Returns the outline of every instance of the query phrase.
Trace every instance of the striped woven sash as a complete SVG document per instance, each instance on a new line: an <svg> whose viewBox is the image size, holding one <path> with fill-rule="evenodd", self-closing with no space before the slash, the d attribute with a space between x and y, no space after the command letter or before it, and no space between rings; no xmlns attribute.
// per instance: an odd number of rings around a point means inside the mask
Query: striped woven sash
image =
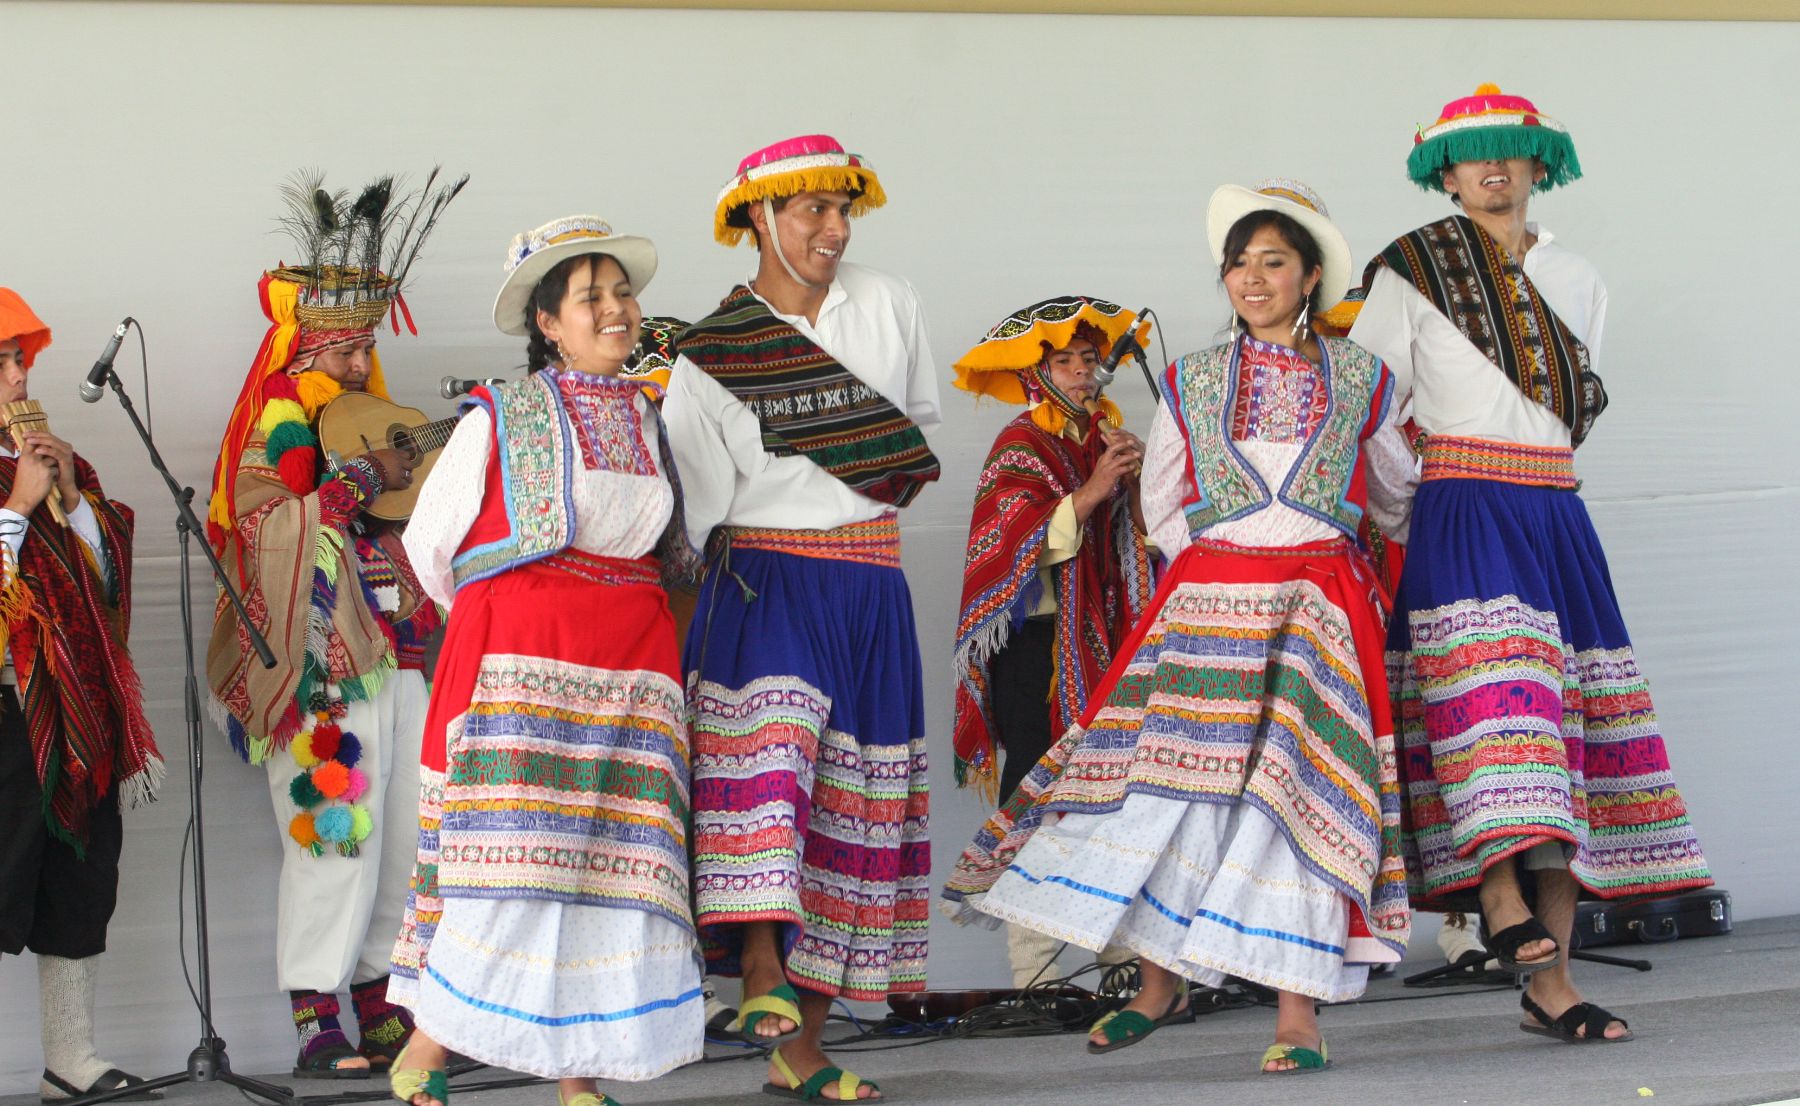
<svg viewBox="0 0 1800 1106"><path fill-rule="evenodd" d="M794 327L779 318L744 285L738 285L713 314L690 327L678 342L679 353L703 369L755 414L762 428L762 447L772 456L804 455L860 494L902 508L939 475L939 465L913 420Z"/></svg>
<svg viewBox="0 0 1800 1106"><path fill-rule="evenodd" d="M826 530L731 527L728 531L731 548L764 550L811 558L847 561L880 567L900 568L900 538L897 516L891 512L872 520L852 523Z"/></svg>
<svg viewBox="0 0 1800 1106"><path fill-rule="evenodd" d="M1573 491L1580 487L1574 469L1572 448L1540 447L1481 439L1431 435L1426 439L1422 452L1422 480L1477 479Z"/></svg>

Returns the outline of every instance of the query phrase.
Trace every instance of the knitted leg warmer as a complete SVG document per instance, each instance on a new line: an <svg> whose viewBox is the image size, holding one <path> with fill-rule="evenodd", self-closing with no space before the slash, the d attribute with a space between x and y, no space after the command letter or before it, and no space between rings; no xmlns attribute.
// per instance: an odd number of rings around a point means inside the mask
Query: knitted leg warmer
<svg viewBox="0 0 1800 1106"><path fill-rule="evenodd" d="M114 1065L96 1056L94 1038L94 1015L97 985L97 957L73 959L41 954L37 956L40 991L41 1032L45 1068L77 1088L88 1088ZM41 1083L40 1092L52 1098L67 1093L46 1083Z"/></svg>
<svg viewBox="0 0 1800 1106"><path fill-rule="evenodd" d="M293 1011L293 1017L300 1043L300 1064L322 1049L336 1045L348 1048L349 1044L338 1019L341 1007L336 995L309 991L297 990L289 992Z"/></svg>
<svg viewBox="0 0 1800 1106"><path fill-rule="evenodd" d="M361 1051L367 1056L396 1057L414 1028L412 1016L405 1007L390 1002L387 996L389 977L384 975L379 978L352 986L351 995L361 1034Z"/></svg>

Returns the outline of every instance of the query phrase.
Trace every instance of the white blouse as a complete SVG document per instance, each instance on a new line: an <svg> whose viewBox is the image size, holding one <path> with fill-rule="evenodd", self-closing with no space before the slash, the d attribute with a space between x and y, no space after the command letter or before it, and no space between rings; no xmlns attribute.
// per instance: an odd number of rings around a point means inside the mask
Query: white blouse
<svg viewBox="0 0 1800 1106"><path fill-rule="evenodd" d="M619 399L586 408L595 439L620 446L595 449L600 466L589 468L582 449L575 449L572 497L575 516L574 548L593 555L631 559L650 554L663 534L674 508L674 494L661 468L655 420L641 391L632 390L629 400ZM462 418L424 484L402 540L423 589L438 603L449 608L455 592L451 563L480 512L493 439L493 419L484 407L471 407Z"/></svg>
<svg viewBox="0 0 1800 1106"><path fill-rule="evenodd" d="M762 446L762 427L754 414L717 381L685 357L677 357L662 410L683 488L686 521L695 549L704 549L707 537L717 525L820 530L871 520L893 511L892 506L860 494L804 456L773 457ZM936 374L918 296L908 281L847 263L841 265L814 323L801 316L776 313L912 419L924 431L941 424Z"/></svg>
<svg viewBox="0 0 1800 1106"><path fill-rule="evenodd" d="M1428 434L1480 438L1537 446L1570 448L1572 440L1568 427L1550 410L1525 396L1497 365L1488 360L1435 305L1400 275L1385 267L1379 269L1349 338L1383 359L1396 376L1397 405L1410 397L1412 418ZM1590 353L1590 369L1599 372L1599 354L1607 304L1607 292L1594 265L1556 242L1553 234L1534 223L1527 226L1538 238L1522 260L1522 269L1551 308Z"/></svg>

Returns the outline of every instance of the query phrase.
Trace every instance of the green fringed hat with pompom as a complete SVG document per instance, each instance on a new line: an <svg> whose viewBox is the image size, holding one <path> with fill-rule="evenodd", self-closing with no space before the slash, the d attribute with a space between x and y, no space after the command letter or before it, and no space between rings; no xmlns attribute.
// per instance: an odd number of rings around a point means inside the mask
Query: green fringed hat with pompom
<svg viewBox="0 0 1800 1106"><path fill-rule="evenodd" d="M1544 165L1545 177L1534 186L1540 192L1577 180L1583 173L1572 141L1564 125L1540 113L1532 102L1525 97L1503 94L1497 85L1483 84L1470 96L1446 103L1436 123L1417 132L1407 163L1408 178L1425 190L1443 192L1442 174L1450 166L1464 162L1527 157L1536 159Z"/></svg>

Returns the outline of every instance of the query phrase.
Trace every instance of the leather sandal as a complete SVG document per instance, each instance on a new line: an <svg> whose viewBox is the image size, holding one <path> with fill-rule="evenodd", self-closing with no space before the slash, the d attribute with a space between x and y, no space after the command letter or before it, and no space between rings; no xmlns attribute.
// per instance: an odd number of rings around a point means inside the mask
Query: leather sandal
<svg viewBox="0 0 1800 1106"><path fill-rule="evenodd" d="M78 1087L46 1068L42 1072L42 1081L62 1091L62 1095L40 1095L40 1101L47 1106L53 1106L71 1099L114 1090L125 1086L144 1083L142 1078L115 1068L109 1068L84 1089ZM165 1096L158 1090L145 1090L114 1098L110 1101L143 1101L160 1100Z"/></svg>
<svg viewBox="0 0 1800 1106"><path fill-rule="evenodd" d="M361 1053L345 1041L319 1048L309 1053L303 1050L298 1056L291 1074L295 1079L365 1080L371 1078L371 1069L367 1066L347 1068L337 1066L343 1061L361 1057Z"/></svg>
<svg viewBox="0 0 1800 1106"><path fill-rule="evenodd" d="M1121 1009L1105 1015L1090 1027L1087 1051L1092 1054L1102 1054L1128 1047L1145 1039L1156 1030L1168 1024L1194 1020L1193 1010L1185 1004L1188 996L1187 987L1184 983L1178 986L1164 1014L1154 1020L1136 1011ZM1096 1044L1091 1038L1091 1033L1100 1031L1107 1041L1103 1044Z"/></svg>
<svg viewBox="0 0 1800 1106"><path fill-rule="evenodd" d="M745 1041L770 1045L781 1043L797 1035L803 1027L804 1023L798 1004L799 996L794 987L784 982L763 995L747 999L741 1003L736 1020L728 1028ZM766 1018L786 1018L795 1028L785 1033L766 1035L755 1033L756 1026Z"/></svg>
<svg viewBox="0 0 1800 1106"><path fill-rule="evenodd" d="M1562 949L1548 929L1535 917L1529 917L1524 921L1489 935L1485 919L1481 923L1480 934L1483 944L1495 957L1499 968L1503 971L1524 975L1555 967L1563 962ZM1526 943L1549 940L1556 946L1553 954L1545 959L1521 961L1517 959L1517 953Z"/></svg>
<svg viewBox="0 0 1800 1106"><path fill-rule="evenodd" d="M1573 1044L1601 1043L1606 1044L1622 1043L1635 1039L1626 1020L1590 1002L1576 1003L1554 1018L1527 995L1521 995L1521 1005L1524 1011L1539 1024L1520 1023L1520 1029L1527 1033L1549 1037ZM1625 1033L1618 1037L1607 1037L1604 1030L1615 1021L1625 1028Z"/></svg>
<svg viewBox="0 0 1800 1106"><path fill-rule="evenodd" d="M404 1047L393 1063L388 1075L392 1097L411 1106L413 1097L423 1094L445 1106L449 1106L448 1076L446 1070L405 1068L406 1049Z"/></svg>
<svg viewBox="0 0 1800 1106"><path fill-rule="evenodd" d="M879 1094L882 1090L874 1081L864 1079L852 1072L828 1064L805 1080L800 1079L777 1048L769 1052L773 1063L787 1086L768 1081L763 1088L765 1094L808 1102L830 1101L859 1102L885 1101L885 1096L881 1099L864 1099L859 1096L860 1087L867 1086ZM837 1088L837 1097L833 1099L825 1096L824 1089L834 1083Z"/></svg>
<svg viewBox="0 0 1800 1106"><path fill-rule="evenodd" d="M1275 1044L1266 1049L1259 1063L1259 1074L1276 1076L1300 1074L1325 1070L1331 1067L1325 1043L1322 1038L1317 1051L1302 1046L1287 1044ZM1296 1066L1291 1068L1270 1069L1267 1064L1276 1060L1292 1060Z"/></svg>

